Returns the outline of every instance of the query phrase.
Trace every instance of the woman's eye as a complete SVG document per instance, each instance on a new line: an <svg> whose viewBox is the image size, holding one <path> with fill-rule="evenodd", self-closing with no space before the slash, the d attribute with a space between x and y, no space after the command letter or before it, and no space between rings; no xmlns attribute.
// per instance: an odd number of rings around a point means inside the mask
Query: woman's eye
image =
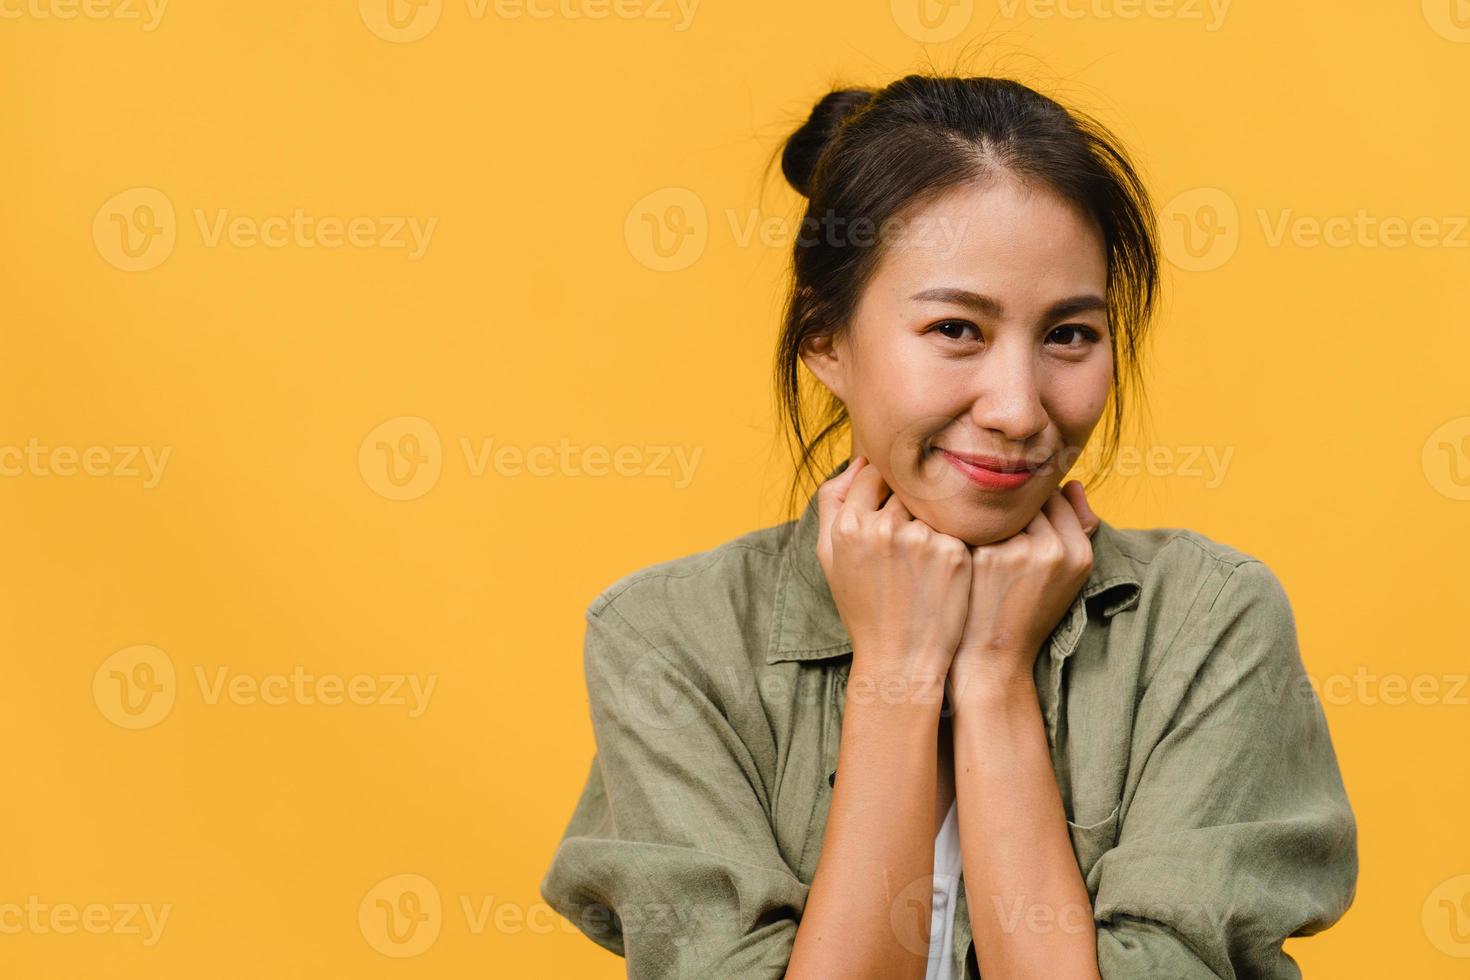
<svg viewBox="0 0 1470 980"><path fill-rule="evenodd" d="M965 340L965 331L969 330L974 331L974 339L980 339L980 331L976 325L967 321L947 320L935 324L931 329L940 333L947 338L953 340Z"/></svg>
<svg viewBox="0 0 1470 980"><path fill-rule="evenodd" d="M1061 346L1068 347L1075 347L1081 345L1071 342L1075 339L1080 339L1085 342L1097 342L1100 338L1099 334L1091 328L1083 325L1066 325L1055 328L1049 336L1054 337L1061 335L1063 339Z"/></svg>

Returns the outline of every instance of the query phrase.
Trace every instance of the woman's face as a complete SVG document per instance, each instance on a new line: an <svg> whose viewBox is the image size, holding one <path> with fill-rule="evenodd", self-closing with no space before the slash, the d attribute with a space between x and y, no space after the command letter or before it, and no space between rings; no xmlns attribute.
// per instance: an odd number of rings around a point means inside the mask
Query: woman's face
<svg viewBox="0 0 1470 980"><path fill-rule="evenodd" d="M852 455L866 455L916 518L971 545L989 544L1017 534L1037 514L1080 454L1103 412L1111 386L1113 364L1105 305L1106 253L1098 226L1048 189L1025 187L1005 174L989 182L952 189L906 217L862 295L852 321L838 339L819 338L802 352L804 362L846 406L852 425ZM991 466L1030 465L1032 472L999 474L955 457L992 457Z"/></svg>

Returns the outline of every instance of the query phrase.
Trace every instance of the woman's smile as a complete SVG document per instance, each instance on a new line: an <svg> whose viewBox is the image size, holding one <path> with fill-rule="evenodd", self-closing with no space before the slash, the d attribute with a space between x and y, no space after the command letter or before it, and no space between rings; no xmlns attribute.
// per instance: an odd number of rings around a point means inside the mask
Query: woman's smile
<svg viewBox="0 0 1470 980"><path fill-rule="evenodd" d="M1035 477L1044 462L1029 467L1024 461L1008 462L995 458L958 455L937 446L936 451L950 464L976 485L989 489L1008 490L1020 487Z"/></svg>

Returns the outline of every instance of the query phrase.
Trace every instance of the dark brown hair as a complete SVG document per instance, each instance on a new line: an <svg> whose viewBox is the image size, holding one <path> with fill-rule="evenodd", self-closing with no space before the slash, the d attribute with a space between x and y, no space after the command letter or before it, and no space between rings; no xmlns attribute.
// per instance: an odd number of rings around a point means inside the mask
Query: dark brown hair
<svg viewBox="0 0 1470 980"><path fill-rule="evenodd" d="M845 407L829 390L819 416L809 425L804 416L799 351L809 337L843 332L882 255L882 236L811 234L816 229L853 228L878 229L949 188L1006 172L1027 183L1038 182L1097 220L1107 252L1107 304L1114 368L1100 468L1105 474L1120 444L1125 404L1142 397L1141 350L1159 293L1159 264L1154 211L1142 181L1113 133L1085 113L1067 108L1021 83L1006 78L910 75L879 89L845 88L828 92L780 148L782 172L808 203L793 249L792 274L776 361L777 402L799 454L787 509L793 514L804 475L814 488L826 474L818 464L819 450L849 421Z"/></svg>

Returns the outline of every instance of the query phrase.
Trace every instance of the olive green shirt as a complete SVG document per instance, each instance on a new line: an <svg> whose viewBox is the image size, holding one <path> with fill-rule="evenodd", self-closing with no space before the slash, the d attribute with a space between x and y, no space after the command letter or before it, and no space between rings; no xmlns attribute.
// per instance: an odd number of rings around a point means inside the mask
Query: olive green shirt
<svg viewBox="0 0 1470 980"><path fill-rule="evenodd" d="M1102 978L1300 977L1282 940L1322 930L1343 915L1354 895L1357 870L1356 828L1320 705L1304 673L1290 604L1276 575L1259 560L1185 529L1117 529L1103 521L1093 536L1094 564L1089 578L1035 660L1036 687L1075 855L1092 902ZM596 749L585 784L540 888L545 901L597 943L626 958L631 979L783 976L818 862L836 773L851 645L816 554L816 495L798 520L754 531L709 550L647 567L612 583L588 606L584 664ZM978 976L965 890L960 885L953 932L955 963L968 979ZM1003 928L1064 928L1033 908L996 906ZM918 904L894 908L893 927L929 940Z"/></svg>

